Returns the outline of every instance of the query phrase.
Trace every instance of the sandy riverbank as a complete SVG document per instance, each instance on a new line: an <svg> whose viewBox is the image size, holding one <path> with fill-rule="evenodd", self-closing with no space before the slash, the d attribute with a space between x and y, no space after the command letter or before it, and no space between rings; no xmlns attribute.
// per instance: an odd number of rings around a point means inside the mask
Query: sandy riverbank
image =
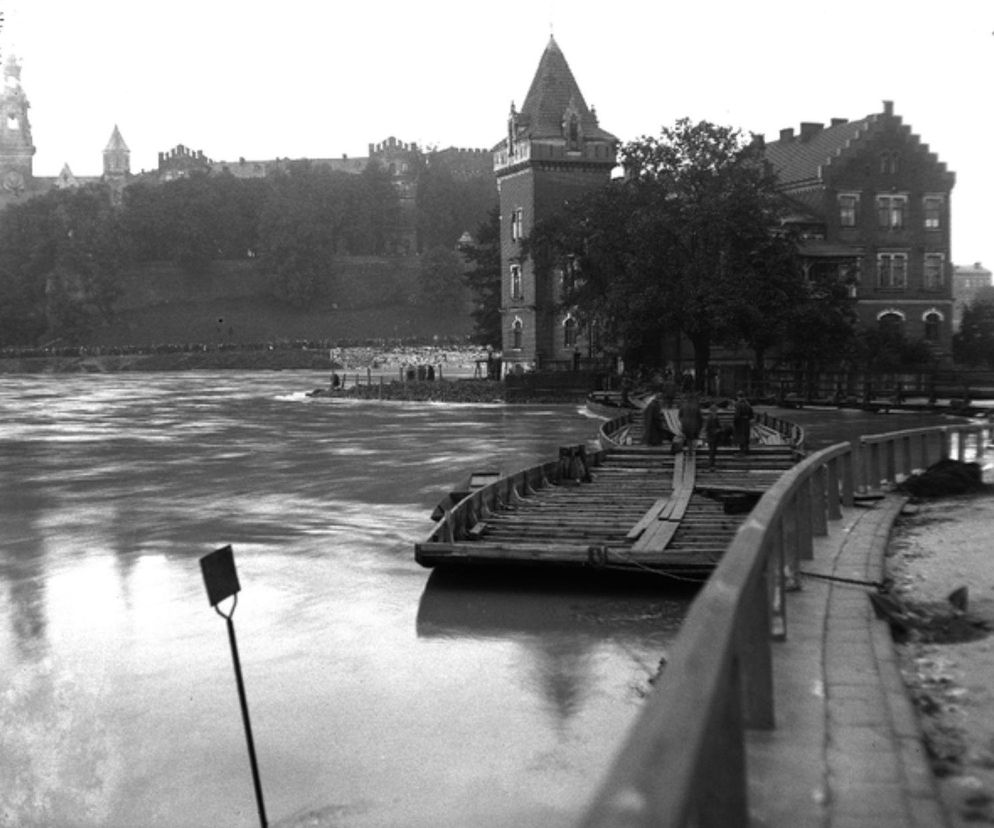
<svg viewBox="0 0 994 828"><path fill-rule="evenodd" d="M942 796L954 826L961 828L982 824L994 824L994 638L978 628L978 639L953 643L924 643L916 637L898 647L902 672L918 710ZM968 615L980 625L994 626L994 491L988 490L980 494L945 498L917 503L915 512L899 519L891 539L887 572L895 581L895 593L910 605L933 604L948 611L947 596L962 585L969 588Z"/></svg>

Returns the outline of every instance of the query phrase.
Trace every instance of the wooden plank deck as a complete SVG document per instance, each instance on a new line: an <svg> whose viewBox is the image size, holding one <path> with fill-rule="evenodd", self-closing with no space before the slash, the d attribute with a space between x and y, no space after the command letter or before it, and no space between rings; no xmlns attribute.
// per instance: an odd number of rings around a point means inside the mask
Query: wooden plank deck
<svg viewBox="0 0 994 828"><path fill-rule="evenodd" d="M437 529L427 541L415 545L416 558L423 566L513 564L662 570L676 572L709 570L716 564L744 518L746 510L727 507L763 491L797 460L793 449L754 429L754 445L744 455L732 448L720 447L714 472L706 470L706 449L673 455L669 444L657 447L640 444L640 424L633 423L626 427L631 444L608 447L588 469L590 477L582 482L571 479L517 493L497 508L484 509L461 534L451 526Z"/></svg>

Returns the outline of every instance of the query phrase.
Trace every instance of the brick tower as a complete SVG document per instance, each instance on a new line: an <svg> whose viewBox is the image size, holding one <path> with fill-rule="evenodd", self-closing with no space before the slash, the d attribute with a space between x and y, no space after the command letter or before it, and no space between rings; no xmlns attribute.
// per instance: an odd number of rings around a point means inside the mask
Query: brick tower
<svg viewBox="0 0 994 828"><path fill-rule="evenodd" d="M532 261L523 254L521 243L537 221L556 213L567 201L606 184L617 161L617 138L599 127L595 111L589 108L557 43L550 37L520 112L512 103L505 136L495 149L494 164L499 193L501 228L503 362L509 371L546 366L551 362L570 360L588 346L585 332L580 330L573 316L557 307L564 274L555 273L537 277Z"/></svg>

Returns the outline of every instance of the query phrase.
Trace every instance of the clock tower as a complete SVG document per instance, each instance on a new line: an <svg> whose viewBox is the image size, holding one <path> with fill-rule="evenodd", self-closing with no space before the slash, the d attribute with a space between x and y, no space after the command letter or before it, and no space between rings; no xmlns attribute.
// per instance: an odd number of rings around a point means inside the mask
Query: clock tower
<svg viewBox="0 0 994 828"><path fill-rule="evenodd" d="M21 65L15 57L10 56L4 66L4 82L0 97L0 187L6 195L19 195L31 186L33 181L32 158L35 153L28 116L29 103L20 84Z"/></svg>

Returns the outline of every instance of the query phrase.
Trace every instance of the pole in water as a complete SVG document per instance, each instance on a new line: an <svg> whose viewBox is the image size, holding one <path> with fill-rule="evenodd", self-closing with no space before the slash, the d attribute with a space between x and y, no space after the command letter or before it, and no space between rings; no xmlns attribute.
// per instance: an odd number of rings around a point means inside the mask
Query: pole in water
<svg viewBox="0 0 994 828"><path fill-rule="evenodd" d="M245 730L258 812L262 828L267 828L267 821L245 690L241 669L233 620L233 616L237 603L237 594L240 589L231 546L228 545L200 558L200 563L210 604L220 616L226 620L243 722ZM226 614L217 605L228 598L233 598L230 610Z"/></svg>

